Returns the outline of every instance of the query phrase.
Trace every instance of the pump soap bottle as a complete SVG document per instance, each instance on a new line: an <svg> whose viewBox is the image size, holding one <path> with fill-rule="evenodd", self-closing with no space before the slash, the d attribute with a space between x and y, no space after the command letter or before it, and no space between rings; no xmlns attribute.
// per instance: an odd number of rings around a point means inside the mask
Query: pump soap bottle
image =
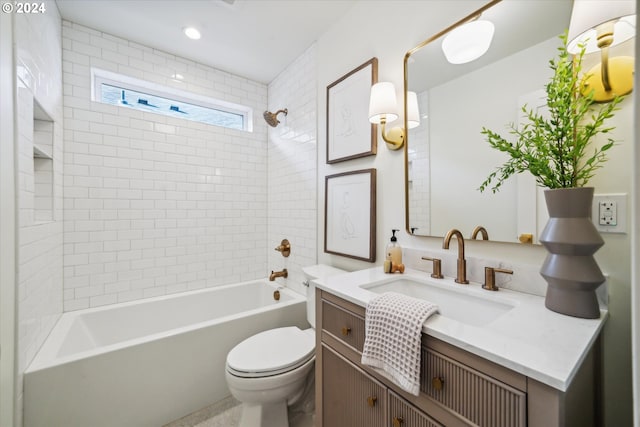
<svg viewBox="0 0 640 427"><path fill-rule="evenodd" d="M402 249L397 242L397 238L395 235L395 233L400 230L392 229L392 236L389 243L387 244L385 254L385 272L392 272L393 265L394 266L398 267L402 265ZM388 271L387 268L387 263L388 265Z"/></svg>

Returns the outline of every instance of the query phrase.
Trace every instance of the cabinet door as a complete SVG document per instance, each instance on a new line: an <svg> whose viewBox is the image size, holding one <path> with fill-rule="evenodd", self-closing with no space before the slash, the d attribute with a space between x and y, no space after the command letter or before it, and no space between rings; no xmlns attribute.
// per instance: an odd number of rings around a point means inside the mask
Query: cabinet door
<svg viewBox="0 0 640 427"><path fill-rule="evenodd" d="M386 387L326 346L322 344L322 379L323 383L322 396L322 416L324 427L384 427L386 415Z"/></svg>
<svg viewBox="0 0 640 427"><path fill-rule="evenodd" d="M526 394L520 391L437 352L422 348L422 368L421 391L441 404L455 414L464 418L474 425L485 427L522 427L526 425Z"/></svg>
<svg viewBox="0 0 640 427"><path fill-rule="evenodd" d="M393 392L389 391L389 412L388 417L389 421L388 425L392 427L443 427L439 423L414 407L399 396Z"/></svg>

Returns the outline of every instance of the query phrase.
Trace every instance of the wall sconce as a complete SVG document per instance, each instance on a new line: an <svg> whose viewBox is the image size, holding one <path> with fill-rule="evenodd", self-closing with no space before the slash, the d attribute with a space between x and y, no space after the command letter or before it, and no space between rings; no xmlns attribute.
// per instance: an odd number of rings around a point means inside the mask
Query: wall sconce
<svg viewBox="0 0 640 427"><path fill-rule="evenodd" d="M381 125L381 134L388 148L392 150L399 150L404 144L406 134L403 127L394 127L390 129L386 130L386 124L395 121L399 116L395 88L392 82L380 82L373 85L371 88L369 108L369 122ZM407 118L408 128L414 128L420 124L417 96L415 92L407 92L407 107L408 111Z"/></svg>
<svg viewBox="0 0 640 427"><path fill-rule="evenodd" d="M484 55L490 47L495 30L494 24L489 21L479 19L479 14L474 20L459 26L448 33L442 41L442 50L448 62L452 64L462 64L470 62Z"/></svg>
<svg viewBox="0 0 640 427"><path fill-rule="evenodd" d="M629 56L609 57L609 48L632 38L636 35L635 22L635 6L633 0L613 1L574 0L568 36L569 41L567 50L574 55L580 51L579 45L586 44L585 54L601 50L601 62L585 73L584 87L583 92L595 91L593 99L597 102L609 102L617 95L621 96L630 93L633 88L634 58Z"/></svg>

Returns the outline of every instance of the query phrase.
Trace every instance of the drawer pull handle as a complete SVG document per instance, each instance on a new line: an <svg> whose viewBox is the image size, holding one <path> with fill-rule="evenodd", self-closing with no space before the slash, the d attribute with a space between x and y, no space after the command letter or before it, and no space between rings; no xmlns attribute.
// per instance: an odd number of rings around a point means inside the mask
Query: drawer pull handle
<svg viewBox="0 0 640 427"><path fill-rule="evenodd" d="M403 420L404 421L402 417L394 417L393 420L393 427L399 427L403 424Z"/></svg>
<svg viewBox="0 0 640 427"><path fill-rule="evenodd" d="M441 377L434 377L432 380L432 385L434 389L439 391L443 389L444 385L444 379Z"/></svg>
<svg viewBox="0 0 640 427"><path fill-rule="evenodd" d="M351 328L345 327L343 327L341 331L343 336L346 336L350 334L351 330Z"/></svg>
<svg viewBox="0 0 640 427"><path fill-rule="evenodd" d="M368 406L370 407L374 407L376 405L377 397L373 396L369 396L367 399Z"/></svg>

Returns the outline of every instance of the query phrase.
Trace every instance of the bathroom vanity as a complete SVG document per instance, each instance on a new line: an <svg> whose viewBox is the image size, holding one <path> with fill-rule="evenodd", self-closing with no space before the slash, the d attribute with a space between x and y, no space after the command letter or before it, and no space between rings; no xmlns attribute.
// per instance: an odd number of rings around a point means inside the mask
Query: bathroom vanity
<svg viewBox="0 0 640 427"><path fill-rule="evenodd" d="M425 272L408 271L406 275L384 275L379 267L338 276L318 285L316 299L316 425L329 427L420 426L466 426L473 425L497 427L541 426L598 426L598 380L599 352L598 336L607 314L604 310L599 320L576 319L545 310L544 298L511 291L489 292L480 290L478 284L459 285L450 280L435 281L424 278ZM442 303L442 311L425 322L422 333L420 395L415 396L403 391L391 381L360 362L365 335L365 304L377 293L395 288L404 293L412 292L407 282L437 290L430 298ZM503 312L494 312L495 319L465 317L476 303L478 312L486 309L492 297L511 308ZM447 298L460 301L460 313L453 312Z"/></svg>

